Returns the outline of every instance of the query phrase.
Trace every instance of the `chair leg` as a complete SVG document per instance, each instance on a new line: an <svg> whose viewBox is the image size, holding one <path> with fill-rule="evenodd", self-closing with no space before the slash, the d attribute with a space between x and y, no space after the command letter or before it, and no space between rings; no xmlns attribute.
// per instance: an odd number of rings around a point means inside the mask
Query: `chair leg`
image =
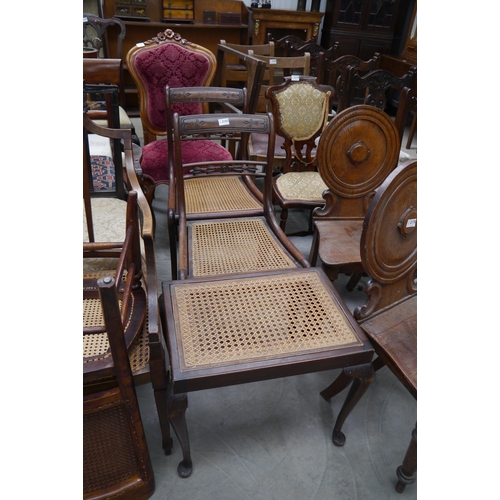
<svg viewBox="0 0 500 500"><path fill-rule="evenodd" d="M374 371L372 362L367 364L347 368L343 369L347 376L348 376L354 380L344 403L340 411L333 430L332 439L333 443L337 446L343 446L346 440L345 435L340 431L347 417L364 394L374 379Z"/></svg>
<svg viewBox="0 0 500 500"><path fill-rule="evenodd" d="M318 257L319 243L319 233L315 228L313 231L313 235L310 252L309 257L309 261L311 265L312 266L316 266L317 261Z"/></svg>
<svg viewBox="0 0 500 500"><path fill-rule="evenodd" d="M187 407L187 394L181 394L179 395L173 395L170 402L169 415L170 422L179 441L182 451L183 459L179 464L177 469L180 477L185 478L190 476L193 468L192 463L190 449L189 439L185 414Z"/></svg>
<svg viewBox="0 0 500 500"><path fill-rule="evenodd" d="M352 274L345 288L349 291L353 291L356 286L359 282L363 274L363 272L357 272Z"/></svg>
<svg viewBox="0 0 500 500"><path fill-rule="evenodd" d="M417 116L416 112L415 112L410 128L409 135L407 140L406 149L410 149L413 139L416 128L417 122Z"/></svg>
<svg viewBox="0 0 500 500"><path fill-rule="evenodd" d="M395 489L398 493L402 493L407 485L414 483L416 476L415 474L417 469L417 427L416 425L412 432L411 440L402 465L398 467L397 472L398 481Z"/></svg>
<svg viewBox="0 0 500 500"><path fill-rule="evenodd" d="M326 401L330 401L330 399L339 393L347 387L352 382L353 378L349 375L347 375L345 371L342 371L340 375L336 378L332 384L322 391L321 390L320 394Z"/></svg>

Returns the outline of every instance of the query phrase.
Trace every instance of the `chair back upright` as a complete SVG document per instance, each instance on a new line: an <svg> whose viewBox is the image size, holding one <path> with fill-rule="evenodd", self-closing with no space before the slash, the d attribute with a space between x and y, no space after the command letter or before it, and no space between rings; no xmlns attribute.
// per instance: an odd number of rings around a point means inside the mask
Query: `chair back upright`
<svg viewBox="0 0 500 500"><path fill-rule="evenodd" d="M168 84L171 88L193 86L207 86L211 85L216 69L216 60L214 55L210 50L186 40L168 28L151 39L135 45L127 54L126 59L128 68L138 88L141 120L143 124L145 145L155 140L157 136L167 136L165 89ZM201 113L205 108L199 103L190 103L183 105L178 105L173 110L181 115Z"/></svg>

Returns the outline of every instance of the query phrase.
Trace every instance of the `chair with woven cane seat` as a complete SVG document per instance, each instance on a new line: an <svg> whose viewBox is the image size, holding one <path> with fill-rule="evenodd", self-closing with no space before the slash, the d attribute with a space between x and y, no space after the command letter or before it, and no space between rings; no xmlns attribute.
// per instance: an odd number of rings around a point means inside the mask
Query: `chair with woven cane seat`
<svg viewBox="0 0 500 500"><path fill-rule="evenodd" d="M314 265L319 259L322 267L332 280L336 280L339 273L354 274L348 285L349 291L353 288L364 271L359 252L359 244L364 218L375 191L398 164L400 140L396 125L388 114L372 106L361 105L348 108L335 116L326 127L319 141L317 153L317 168L328 189L322 194L326 205L313 211L314 233L309 260Z"/></svg>
<svg viewBox="0 0 500 500"><path fill-rule="evenodd" d="M226 114L219 113L210 115L174 116L175 176L175 197L178 234L178 248L171 247L171 254L177 253L178 267L171 275L181 278L258 271L272 269L293 268L305 263L302 256L286 237L277 224L272 203L272 171L268 168L272 163L274 147L274 123L271 115ZM270 137L266 159L253 161L245 159L245 142L240 143L243 148L238 158L229 161L184 163L178 159L182 139L195 140L204 140L218 137L222 140L235 141L253 131L258 131Z"/></svg>
<svg viewBox="0 0 500 500"><path fill-rule="evenodd" d="M377 191L364 220L360 244L360 252L364 268L371 278L366 285L367 302L354 310L354 316L371 341L378 356L374 362L375 371L387 365L415 399L417 399L417 199L417 161L412 161L399 166L390 174ZM415 426L403 463L397 470L396 492L402 493L406 485L414 483L417 466L417 431ZM328 400L349 385L351 379L344 373L328 388L321 395ZM334 436L334 442L338 440L342 436Z"/></svg>
<svg viewBox="0 0 500 500"><path fill-rule="evenodd" d="M207 137L194 139L189 135L179 138L179 146L183 155L179 158L181 162L178 173L176 171L174 143L172 134L168 136L170 185L174 185L178 176L187 177L184 183L183 197L189 219L207 217L214 218L226 216L228 212L246 215L260 213L262 205L262 193L247 175L227 176L216 178L193 178L189 164L200 164L196 157L189 157L184 154L186 142L191 144L191 150L198 150L198 144L202 147L215 141L223 144L227 149L225 158L219 158L224 161L235 159L241 160L246 157L248 135L236 133L226 139L219 134L215 133ZM246 89L215 87L193 87L171 88L167 86L166 91L167 117L167 128L173 131L172 116L169 110L195 103L203 103L219 112L227 111L224 121L237 114L247 112L249 104ZM167 214L171 252L172 277L177 275L177 232L179 196L177 189L171 189L169 193ZM225 131L227 126L222 126L220 130Z"/></svg>
<svg viewBox="0 0 500 500"><path fill-rule="evenodd" d="M108 275L121 284L118 291L122 306L122 313L127 315L125 330L131 366L135 384L152 383L162 435L162 445L168 455L171 449L170 427L167 416L167 398L168 382L166 366L165 344L159 318L157 298L157 281L153 229L153 219L150 207L141 189L136 173L132 149L131 131L127 129L110 129L99 127L84 112L83 119L84 138L83 179L84 206L83 231L83 272L84 294L83 300L84 326L94 333L84 336L84 393L93 393L116 387L116 378L110 364L112 355L102 321L102 312L97 295L97 279ZM88 139L93 133L122 141L124 148L125 178L127 185L127 199L90 197L90 160Z"/></svg>
<svg viewBox="0 0 500 500"><path fill-rule="evenodd" d="M119 127L132 129L133 142L140 146L140 141L136 134L134 125L125 109L125 93L122 63L122 46L127 31L124 22L118 18L102 18L89 13L83 13L83 30L84 78L87 83L119 85ZM109 37L116 33L116 53L111 58L111 52L109 48ZM97 118L96 123L101 126L107 126L105 120Z"/></svg>
<svg viewBox="0 0 500 500"><path fill-rule="evenodd" d="M287 78L284 84L270 87L265 94L270 103L275 120L277 135L284 140L282 147L285 153L285 160L282 168L282 172L273 178L273 199L281 208L280 221L281 229L285 230L289 209L295 208L312 210L324 205L323 192L327 187L316 169L316 140L321 134L327 122L331 99L333 95L334 89L328 86L318 85L315 77L301 77L297 79ZM307 232L312 233L312 219Z"/></svg>
<svg viewBox="0 0 500 500"><path fill-rule="evenodd" d="M116 382L115 387L94 392L88 391L83 398L83 498L87 500L105 498L144 500L151 497L155 488L154 476L136 394L126 343L116 284L114 278L108 276L97 279L98 299L102 313L104 326L111 354L111 368Z"/></svg>
<svg viewBox="0 0 500 500"><path fill-rule="evenodd" d="M168 134L166 116L165 89L167 85L173 88L195 86L211 86L216 68L216 60L212 52L201 46L190 42L168 29L151 39L137 44L128 51L126 59L128 70L133 78L139 93L140 114L144 133L144 145L140 162L144 180L143 185L149 203L153 200L155 187L159 184L169 184L168 158L168 148L166 140L157 139L158 135L164 137ZM182 153L185 161L227 159L228 151L216 142L199 143L184 142ZM207 109L201 103L197 102L173 106L172 112L182 114L198 114Z"/></svg>

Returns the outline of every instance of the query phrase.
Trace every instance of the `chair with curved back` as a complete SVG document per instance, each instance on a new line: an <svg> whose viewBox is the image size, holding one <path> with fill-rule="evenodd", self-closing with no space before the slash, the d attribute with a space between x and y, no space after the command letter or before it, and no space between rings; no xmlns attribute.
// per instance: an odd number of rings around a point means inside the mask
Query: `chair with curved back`
<svg viewBox="0 0 500 500"><path fill-rule="evenodd" d="M362 229L363 221L375 191L398 164L400 139L398 131L391 117L384 112L372 106L361 105L348 108L336 115L328 124L320 138L317 151L317 168L327 187L323 195L325 203L322 208L317 208L313 211L314 233L309 260L313 265L319 260L323 269L332 280L336 280L339 273L354 274L347 287L350 291L355 285L364 271L359 251L359 245Z"/></svg>
<svg viewBox="0 0 500 500"><path fill-rule="evenodd" d="M281 229L285 230L289 209L304 209L311 210L324 205L323 192L327 188L316 168L316 139L321 135L328 120L328 114L333 91L332 87L316 84L316 77L301 77L297 80L288 77L284 84L270 87L265 94L270 102L275 121L277 135L284 140L283 146L285 157L281 173L273 177L273 200L281 207L280 222ZM313 228L311 223L308 232ZM251 135L254 140L256 135Z"/></svg>
<svg viewBox="0 0 500 500"><path fill-rule="evenodd" d="M360 243L360 253L364 269L370 277L365 289L368 301L355 309L354 316L371 341L378 356L373 363L375 371L385 366L391 370L415 399L417 399L417 195L417 161L411 161L397 167L378 189L364 220ZM415 481L417 465L417 429L415 425L403 463L397 469L396 491L402 493L405 487ZM343 372L335 382L321 393L327 401L348 386L352 380ZM341 445L343 440L342 435L333 435L334 443Z"/></svg>
<svg viewBox="0 0 500 500"><path fill-rule="evenodd" d="M128 69L136 84L139 94L140 113L144 134L144 145L140 162L144 180L144 187L149 203L153 200L155 187L160 184L168 184L169 180L167 140L157 139L168 135L167 127L165 89L168 85L172 88L195 86L210 86L216 70L216 60L214 54L206 48L188 41L168 28L152 39L136 44L127 54L126 59ZM198 143L184 142L182 152L184 161L188 161L229 158L228 151L222 146L214 142ZM172 111L181 114L199 114L206 108L200 103L188 103L174 106Z"/></svg>
<svg viewBox="0 0 500 500"><path fill-rule="evenodd" d="M89 84L105 84L118 85L119 93L119 123L121 128L128 128L132 130L133 140L139 146L140 142L136 134L134 125L125 109L125 94L122 61L122 47L126 32L126 27L123 21L117 18L102 18L89 13L83 13L83 34L84 78ZM109 46L110 27L116 27L117 31L116 40L116 53L112 59ZM101 119L96 119L96 124L106 127L106 122Z"/></svg>
<svg viewBox="0 0 500 500"><path fill-rule="evenodd" d="M166 364L166 348L160 323L157 298L157 280L152 213L138 180L132 147L131 131L126 129L111 129L99 127L84 112L83 121L84 139L83 150L84 220L83 235L84 329L88 328L84 343L84 395L116 387L116 377L111 367L112 356L107 339L107 334L102 322L102 309L99 305L96 282L100 277L109 276L120 285L117 289L121 303L123 326L134 384L152 383L162 436L162 445L166 454L170 453L172 444L168 419L167 399L168 383ZM127 186L127 200L115 198L90 198L90 156L87 142L90 134L96 134L123 141L124 176Z"/></svg>

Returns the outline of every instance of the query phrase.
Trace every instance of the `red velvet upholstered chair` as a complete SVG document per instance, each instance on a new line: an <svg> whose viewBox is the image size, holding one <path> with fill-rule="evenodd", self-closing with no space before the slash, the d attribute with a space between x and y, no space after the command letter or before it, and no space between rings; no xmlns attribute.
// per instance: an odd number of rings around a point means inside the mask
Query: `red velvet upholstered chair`
<svg viewBox="0 0 500 500"><path fill-rule="evenodd" d="M212 82L216 68L216 57L207 49L184 39L172 30L168 29L147 41L136 44L128 53L126 59L128 69L136 84L139 93L140 113L144 134L144 145L140 162L144 181L143 185L147 199L151 204L156 186L161 183L168 184L169 175L168 168L168 141L156 138L167 134L165 89L167 85L172 88L192 86L209 86ZM185 163L214 160L231 159L230 153L221 145L210 141L183 142L182 159ZM184 103L174 105L172 112L181 115L200 114L207 109L200 103Z"/></svg>

